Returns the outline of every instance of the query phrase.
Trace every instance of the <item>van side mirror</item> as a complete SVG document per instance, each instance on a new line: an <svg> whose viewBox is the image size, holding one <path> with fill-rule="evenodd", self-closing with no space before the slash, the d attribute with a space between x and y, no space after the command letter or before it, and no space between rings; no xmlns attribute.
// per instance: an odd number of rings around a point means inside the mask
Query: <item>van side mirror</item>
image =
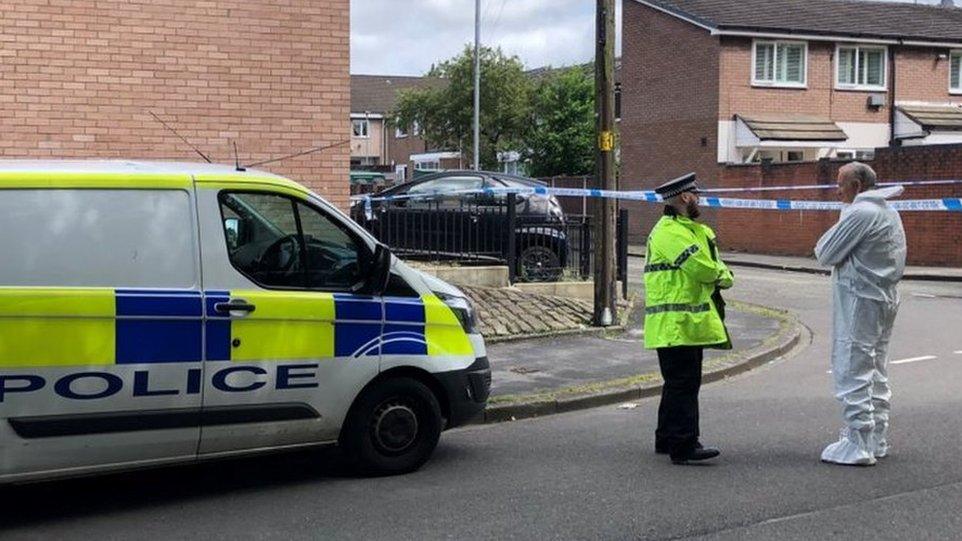
<svg viewBox="0 0 962 541"><path fill-rule="evenodd" d="M233 250L237 249L241 242L242 234L241 227L242 229L241 221L237 218L226 218L224 221L224 228L229 250Z"/></svg>
<svg viewBox="0 0 962 541"><path fill-rule="evenodd" d="M385 244L378 243L371 258L371 263L365 286L366 292L375 295L383 294L387 289L390 276L392 258L390 250Z"/></svg>

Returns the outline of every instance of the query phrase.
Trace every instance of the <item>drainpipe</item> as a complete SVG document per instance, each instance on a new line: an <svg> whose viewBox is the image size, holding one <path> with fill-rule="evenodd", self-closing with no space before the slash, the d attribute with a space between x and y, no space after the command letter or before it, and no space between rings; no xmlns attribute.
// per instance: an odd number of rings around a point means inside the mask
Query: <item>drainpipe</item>
<svg viewBox="0 0 962 541"><path fill-rule="evenodd" d="M895 124L896 114L895 110L896 98L896 58L898 49L898 45L892 45L890 49L889 61L890 65L889 71L890 87L889 91L890 97L889 116L890 134L889 148L899 146L899 142L895 138Z"/></svg>

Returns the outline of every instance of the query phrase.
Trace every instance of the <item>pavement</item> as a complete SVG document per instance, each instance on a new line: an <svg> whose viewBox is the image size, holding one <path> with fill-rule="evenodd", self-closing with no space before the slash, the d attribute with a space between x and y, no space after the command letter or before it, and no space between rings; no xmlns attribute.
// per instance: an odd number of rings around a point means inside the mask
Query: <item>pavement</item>
<svg viewBox="0 0 962 541"><path fill-rule="evenodd" d="M827 275L831 275L831 269L819 265L813 257L786 256L755 254L736 252L722 252L722 259L731 266L736 266ZM905 273L904 280L955 282L962 282L962 268L947 267L907 266ZM644 245L631 245L629 249L629 257L644 257L646 252Z"/></svg>
<svg viewBox="0 0 962 541"><path fill-rule="evenodd" d="M466 539L755 539L806 540L838 537L851 540L958 539L962 526L962 399L960 395L962 376L962 284L908 281L902 285L903 303L893 336L891 378L894 388L892 434L893 454L874 468L848 468L825 465L817 460L824 445L836 439L841 417L828 372L831 282L824 276L744 267L731 298L791 310L812 333L811 346L751 371L704 386L701 396L702 440L722 447L723 457L703 466L678 467L652 451L658 400L651 398L634 401L630 410L614 405L519 421L470 426L445 433L431 461L415 474L388 478L353 478L329 454L310 451L19 487L0 491L0 539L38 539ZM643 260L631 260L631 277L640 277Z"/></svg>
<svg viewBox="0 0 962 541"><path fill-rule="evenodd" d="M492 396L496 400L533 394L545 394L618 379L658 372L657 353L644 349L644 332L643 327L644 307L642 302L637 302L633 309L628 323L624 329L614 332L589 335L572 335L494 344L488 347L488 357L492 367ZM752 311L747 307L731 310L726 323L732 336L734 352L745 352L755 349L779 333L784 319L761 310ZM706 350L706 360L710 361L729 356L731 351Z"/></svg>

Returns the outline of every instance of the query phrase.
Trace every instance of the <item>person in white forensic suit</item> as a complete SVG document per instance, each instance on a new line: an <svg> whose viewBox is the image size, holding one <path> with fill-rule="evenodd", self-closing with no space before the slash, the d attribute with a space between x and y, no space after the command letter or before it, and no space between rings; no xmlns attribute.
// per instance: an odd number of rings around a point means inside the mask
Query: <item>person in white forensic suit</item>
<svg viewBox="0 0 962 541"><path fill-rule="evenodd" d="M817 243L815 254L820 264L833 267L833 335L832 368L837 398L842 402L845 426L838 441L827 446L821 456L822 461L835 464L870 466L890 452L887 440L891 393L888 377L888 347L900 300L897 287L904 273L907 249L905 235L900 216L886 200L902 194L902 186L878 189L876 173L866 164L854 162L841 168L838 175L838 193L845 206L837 223Z"/></svg>

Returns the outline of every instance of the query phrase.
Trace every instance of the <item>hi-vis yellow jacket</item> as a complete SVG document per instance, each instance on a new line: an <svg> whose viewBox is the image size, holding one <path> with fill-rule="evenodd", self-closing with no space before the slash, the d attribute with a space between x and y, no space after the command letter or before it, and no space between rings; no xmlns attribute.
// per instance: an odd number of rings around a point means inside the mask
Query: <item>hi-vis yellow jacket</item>
<svg viewBox="0 0 962 541"><path fill-rule="evenodd" d="M716 288L726 289L733 285L733 275L719 257L713 229L682 216L663 216L648 237L645 276L646 295L645 348L650 349L681 346L712 346L726 349L731 348L727 332L713 297Z"/></svg>

